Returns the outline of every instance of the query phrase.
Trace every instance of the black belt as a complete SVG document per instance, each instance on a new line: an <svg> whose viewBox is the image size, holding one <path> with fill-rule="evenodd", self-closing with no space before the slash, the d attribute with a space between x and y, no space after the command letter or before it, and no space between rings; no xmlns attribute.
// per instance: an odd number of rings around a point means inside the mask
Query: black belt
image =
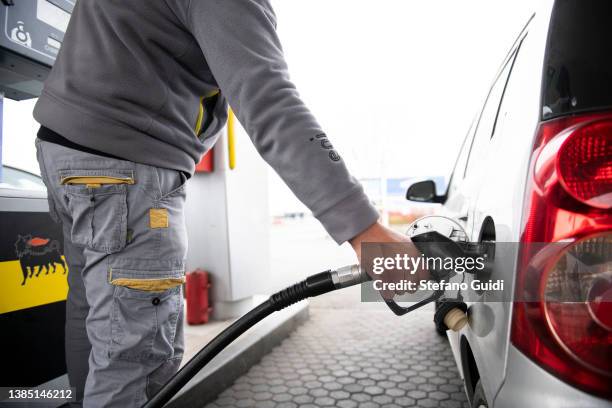
<svg viewBox="0 0 612 408"><path fill-rule="evenodd" d="M72 149L95 155L121 160L125 160L130 161L130 160L119 157L103 152L80 145L69 140L57 133L48 128L41 126L37 134L38 138L46 142L53 143ZM192 175L184 171L180 171L185 177L185 179L189 179Z"/></svg>
<svg viewBox="0 0 612 408"><path fill-rule="evenodd" d="M124 160L125 159L106 153L80 145L69 140L59 134L48 128L41 126L37 134L38 138L46 142L53 143L72 149L96 155L115 159Z"/></svg>

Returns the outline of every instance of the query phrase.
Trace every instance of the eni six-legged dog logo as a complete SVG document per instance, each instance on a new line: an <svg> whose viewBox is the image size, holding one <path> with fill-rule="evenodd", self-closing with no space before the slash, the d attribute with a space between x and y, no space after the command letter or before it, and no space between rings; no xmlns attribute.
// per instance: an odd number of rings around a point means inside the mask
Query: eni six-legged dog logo
<svg viewBox="0 0 612 408"><path fill-rule="evenodd" d="M50 272L55 274L58 263L63 269L63 274L66 274L67 268L60 252L60 245L58 241L45 238L19 235L15 245L16 253L19 259L23 275L23 279L21 285L24 286L28 278L38 277L44 270L46 276Z"/></svg>

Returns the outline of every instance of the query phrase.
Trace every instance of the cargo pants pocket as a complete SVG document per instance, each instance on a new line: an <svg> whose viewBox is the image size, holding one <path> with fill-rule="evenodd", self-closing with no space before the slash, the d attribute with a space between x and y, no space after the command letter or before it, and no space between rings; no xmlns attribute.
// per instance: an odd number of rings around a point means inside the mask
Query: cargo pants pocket
<svg viewBox="0 0 612 408"><path fill-rule="evenodd" d="M173 357L175 339L180 312L182 308L182 285L184 281L184 265L179 262L132 260L115 261L109 271L109 283L114 285L113 302L111 314L110 358L114 359L138 362L149 361L161 362Z"/></svg>
<svg viewBox="0 0 612 408"><path fill-rule="evenodd" d="M182 360L182 356L170 359L160 364L160 366L147 377L146 394L147 398L152 398L174 374L178 371L180 364Z"/></svg>
<svg viewBox="0 0 612 408"><path fill-rule="evenodd" d="M125 247L127 239L127 186L134 183L133 172L129 170L65 170L60 172L60 178L66 201L68 211L72 219L71 232L71 240L74 244L87 247L97 251L110 254L120 251Z"/></svg>

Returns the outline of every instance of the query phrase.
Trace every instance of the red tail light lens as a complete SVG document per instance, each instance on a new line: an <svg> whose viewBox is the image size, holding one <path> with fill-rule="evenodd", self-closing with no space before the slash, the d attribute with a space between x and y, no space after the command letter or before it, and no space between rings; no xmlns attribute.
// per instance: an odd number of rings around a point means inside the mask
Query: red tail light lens
<svg viewBox="0 0 612 408"><path fill-rule="evenodd" d="M559 344L571 358L588 369L608 375L612 374L612 326L610 322L611 316L605 313L610 311L612 288L612 233L581 240L567 247L545 275L543 281L545 316L549 329Z"/></svg>
<svg viewBox="0 0 612 408"><path fill-rule="evenodd" d="M612 297L612 153L612 114L597 114L563 118L541 123L532 156L526 192L522 246L520 250L511 338L513 344L526 355L542 367L563 380L588 392L612 399L612 319L611 315Z"/></svg>
<svg viewBox="0 0 612 408"><path fill-rule="evenodd" d="M562 185L568 193L578 200L588 205L599 208L608 209L612 208L612 120L605 119L580 125L570 131L558 154L557 167Z"/></svg>

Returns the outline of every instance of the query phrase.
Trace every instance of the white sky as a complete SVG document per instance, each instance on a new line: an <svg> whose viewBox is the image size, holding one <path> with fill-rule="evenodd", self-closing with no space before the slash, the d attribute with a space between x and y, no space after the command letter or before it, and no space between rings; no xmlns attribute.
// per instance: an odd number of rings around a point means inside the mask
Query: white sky
<svg viewBox="0 0 612 408"><path fill-rule="evenodd" d="M463 137L500 63L529 16L522 6L529 1L470 0L273 0L278 20L279 34L283 43L291 74L302 96L355 175L360 178L378 176L384 173L389 177L448 175ZM31 118L32 102L5 101L3 153L3 163L37 171L33 142L36 126ZM293 199L277 177L271 177L271 201L282 207L292 205Z"/></svg>
<svg viewBox="0 0 612 408"><path fill-rule="evenodd" d="M278 28L293 79L301 94L352 171L359 178L380 176L384 173L388 177L425 176L448 176L472 119L483 101L491 81L510 47L528 19L530 13L524 9L530 1L472 0L273 0L278 20ZM289 191L276 176L271 176L272 213L281 213L282 208L300 208Z"/></svg>

